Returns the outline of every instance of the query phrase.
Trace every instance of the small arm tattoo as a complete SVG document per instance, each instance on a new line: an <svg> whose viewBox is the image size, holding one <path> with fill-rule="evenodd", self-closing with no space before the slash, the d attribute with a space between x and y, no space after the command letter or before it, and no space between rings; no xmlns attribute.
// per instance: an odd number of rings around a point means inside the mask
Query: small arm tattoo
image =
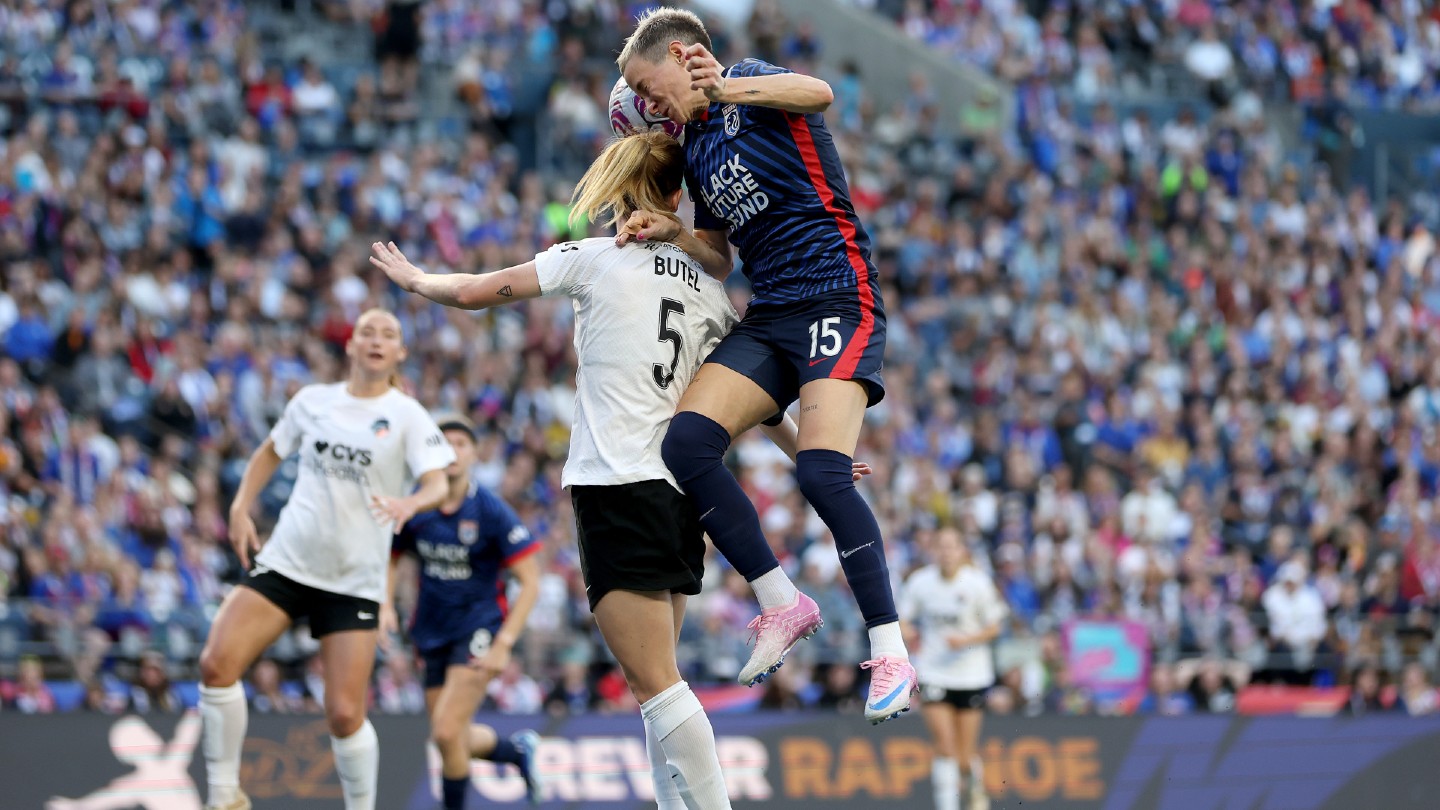
<svg viewBox="0 0 1440 810"><path fill-rule="evenodd" d="M505 297L512 297L513 293L511 285L506 285L498 291L498 295Z"/></svg>

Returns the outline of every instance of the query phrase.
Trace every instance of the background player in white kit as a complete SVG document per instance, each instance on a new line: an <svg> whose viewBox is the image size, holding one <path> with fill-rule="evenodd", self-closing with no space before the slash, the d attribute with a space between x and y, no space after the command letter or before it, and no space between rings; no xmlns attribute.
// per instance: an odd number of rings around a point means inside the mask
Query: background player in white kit
<svg viewBox="0 0 1440 810"><path fill-rule="evenodd" d="M436 508L448 492L444 470L456 457L426 409L393 386L397 368L406 356L399 321L390 312L370 310L360 316L345 349L351 365L347 382L302 387L248 463L230 512L230 538L243 566L249 567L250 551L259 550L253 569L222 603L201 656L203 740L209 786L209 809L246 810L252 805L239 788L240 759L247 723L246 699L240 676L296 619L307 618L312 634L320 643L325 676L324 704L347 810L374 810L378 765L378 739L366 716L367 692L375 656L379 607L385 595L392 534L417 512ZM293 491L263 549L250 514L251 505L284 458L298 452L300 464Z"/></svg>
<svg viewBox="0 0 1440 810"><path fill-rule="evenodd" d="M991 643L998 635L1009 609L988 575L972 563L970 552L958 530L946 527L936 534L932 548L934 563L913 573L906 581L897 607L912 650L920 644L916 662L919 673L923 716L937 749L932 769L936 810L960 810L962 790L962 770L969 779L969 810L986 810L989 806L978 749L985 693L996 682Z"/></svg>
<svg viewBox="0 0 1440 810"><path fill-rule="evenodd" d="M674 654L687 594L699 593L705 547L697 515L674 481L660 455L660 446L681 394L706 355L738 320L722 286L679 248L661 242L618 247L607 237L558 244L527 263L485 275L431 275L410 264L394 245L373 244L372 261L402 288L451 307L479 309L542 295L562 295L574 299L578 363L576 411L563 484L572 491L586 590L596 621L641 706L660 809L717 810L730 807L715 748L713 730L697 698L680 676ZM684 159L680 145L664 133L650 132L616 140L597 158L578 185L575 215L621 219L638 206L673 212L679 205Z"/></svg>

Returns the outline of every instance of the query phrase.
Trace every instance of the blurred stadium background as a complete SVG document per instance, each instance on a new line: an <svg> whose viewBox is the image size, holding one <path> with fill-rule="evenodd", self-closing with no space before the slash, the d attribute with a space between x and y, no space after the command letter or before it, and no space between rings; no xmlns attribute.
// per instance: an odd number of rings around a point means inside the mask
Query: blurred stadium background
<svg viewBox="0 0 1440 810"><path fill-rule="evenodd" d="M1266 734L1312 738L1319 727L1218 716L1436 713L1440 547L1440 9L1433 0L696 0L723 64L751 54L831 81L837 100L828 114L883 275L890 322L886 402L871 411L858 455L878 468L862 488L881 521L896 578L920 565L936 526L958 524L1000 583L1014 615L996 649L1004 681L991 694L987 754L1052 787L1010 797L1040 807L1212 807L1119 790L1137 752L1177 740L1278 757ZM223 518L244 461L299 385L336 378L353 318L372 304L400 312L412 348L407 380L425 405L468 412L485 428L479 474L546 540L544 593L512 668L494 687L487 711L545 717L556 737L625 733L635 707L590 623L559 478L573 399L569 304L543 300L477 317L401 295L364 262L369 241L391 238L423 266L498 270L566 238L570 186L606 138L614 53L644 3L615 0L3 0L0 16L0 729L93 728L104 760L104 715L138 713L165 730L196 700L195 660L215 606L238 573ZM730 455L785 566L824 609L828 627L762 689L733 688L754 606L744 582L713 558L681 643L682 672L702 690L723 735L812 728L826 758L879 772L891 800L929 801L924 785L902 795L903 741L923 746L920 723L868 737L858 722L861 627L828 535L797 494L787 461L761 438L743 439ZM282 640L248 678L257 714L314 711L315 647L302 627ZM396 654L377 668L374 713L415 716L424 704L411 658ZM1334 730L1390 750L1440 730L1432 718ZM769 748L771 781L830 767ZM286 498L290 468L265 493L271 519ZM1276 791L1287 765L1239 783ZM1206 714L1201 721L1058 718ZM88 713L40 726L18 714ZM259 731L281 740L301 718Z"/></svg>

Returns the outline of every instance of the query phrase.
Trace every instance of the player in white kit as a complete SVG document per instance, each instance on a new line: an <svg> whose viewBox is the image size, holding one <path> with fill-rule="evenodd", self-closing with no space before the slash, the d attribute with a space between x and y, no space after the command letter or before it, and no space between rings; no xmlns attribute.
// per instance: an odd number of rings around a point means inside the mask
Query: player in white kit
<svg viewBox="0 0 1440 810"><path fill-rule="evenodd" d="M239 787L239 768L247 721L246 695L239 681L246 670L296 619L306 618L324 664L324 705L347 810L374 810L378 765L378 739L366 716L367 693L376 650L379 607L385 595L392 534L416 513L438 507L448 491L444 470L456 456L427 410L392 384L406 355L399 320L390 312L371 310L361 315L345 348L351 366L345 383L306 385L291 399L269 436L250 458L230 511L230 539L248 573L223 601L200 657L203 742L209 787L208 809L247 810L252 804ZM292 492L268 541L262 545L250 515L252 504L285 457L299 453L299 471ZM249 567L250 552L259 551Z"/></svg>
<svg viewBox="0 0 1440 810"><path fill-rule="evenodd" d="M936 757L931 767L936 810L960 810L963 774L969 777L969 810L986 810L989 806L978 749L985 694L996 681L991 642L998 636L1009 609L988 575L972 563L970 551L958 529L944 528L933 538L933 564L914 572L903 585L898 608L907 635L920 645L916 663L919 674L923 717L935 743Z"/></svg>
<svg viewBox="0 0 1440 810"><path fill-rule="evenodd" d="M664 242L616 247L612 238L593 238L556 245L525 264L486 274L427 274L408 262L394 245L374 244L372 261L402 288L448 306L479 309L543 295L568 296L574 302L578 362L576 411L563 483L571 491L587 594L598 625L641 705L660 810L713 810L730 807L718 761L711 724L677 668L675 650L687 595L699 594L705 545L697 516L662 460L659 448L680 397L706 355L738 320L721 284L682 250ZM663 133L648 132L613 141L593 163L577 187L576 215L623 221L636 208L673 212L679 205L685 157L679 143ZM771 436L793 454L794 425L788 421Z"/></svg>

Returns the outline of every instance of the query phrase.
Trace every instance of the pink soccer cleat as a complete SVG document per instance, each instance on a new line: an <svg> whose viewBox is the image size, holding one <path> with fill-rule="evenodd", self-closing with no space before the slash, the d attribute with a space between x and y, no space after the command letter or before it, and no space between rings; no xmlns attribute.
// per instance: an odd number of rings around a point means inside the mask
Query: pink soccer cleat
<svg viewBox="0 0 1440 810"><path fill-rule="evenodd" d="M752 655L738 677L739 684L751 686L762 682L783 665L786 655L798 642L814 635L823 625L818 605L805 594L797 592L797 600L788 607L766 609L747 626L752 632L751 640L754 644Z"/></svg>
<svg viewBox="0 0 1440 810"><path fill-rule="evenodd" d="M872 670L869 695L865 705L865 717L874 725L897 717L910 709L911 695L917 688L916 672L908 660L900 657L886 655L879 658L861 663L861 668Z"/></svg>

